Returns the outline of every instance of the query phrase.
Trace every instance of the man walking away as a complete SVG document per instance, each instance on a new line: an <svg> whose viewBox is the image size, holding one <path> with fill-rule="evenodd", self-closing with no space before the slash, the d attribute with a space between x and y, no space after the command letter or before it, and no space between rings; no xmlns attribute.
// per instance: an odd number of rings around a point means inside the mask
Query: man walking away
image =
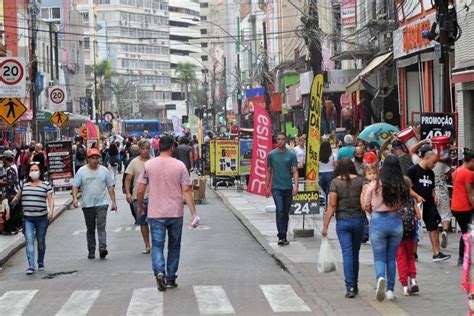
<svg viewBox="0 0 474 316"><path fill-rule="evenodd" d="M189 145L189 138L185 137L183 137L180 142L180 143L177 148L177 158L184 163L188 171L190 171L193 167L194 157L193 153L193 149L194 148Z"/></svg>
<svg viewBox="0 0 474 316"><path fill-rule="evenodd" d="M266 188L266 195L267 199L272 193L276 208L276 222L278 233L278 246L288 245L287 234L289 217L289 213L292 201L292 195L298 194L298 175L296 154L293 151L286 148L286 135L283 133L277 133L277 148L271 151L268 156L267 161Z"/></svg>
<svg viewBox="0 0 474 316"><path fill-rule="evenodd" d="M344 136L344 145L343 147L339 149L337 156L337 160L341 160L342 158L346 158L353 159L354 157L354 152L353 139L352 135L348 134Z"/></svg>
<svg viewBox="0 0 474 316"><path fill-rule="evenodd" d="M132 204L134 213L137 214L137 223L140 227L145 246L145 250L141 253L146 254L150 254L150 246L149 227L146 221L148 201L148 192L145 192L144 202L144 214L138 213L137 197L138 183L137 185L138 178L144 167L145 162L150 159L150 141L146 139L141 139L138 144L140 156L130 162L125 171L125 188L126 198L129 204ZM133 189L131 188L133 181Z"/></svg>
<svg viewBox="0 0 474 316"><path fill-rule="evenodd" d="M108 255L106 240L106 221L108 205L107 190L112 201L111 210L116 211L117 207L114 188L114 182L107 168L99 165L100 151L96 148L92 148L87 151L87 156L88 164L84 167L79 169L72 182L73 186L72 192L73 196L73 206L79 208L78 193L80 187L82 188L81 205L84 215L87 231L88 259L95 259L96 242L95 235L96 226L98 235L100 259L104 259Z"/></svg>
<svg viewBox="0 0 474 316"><path fill-rule="evenodd" d="M73 149L74 154L74 158L75 174L76 174L80 167L84 166L86 163L86 148L84 144L83 143L83 137L78 135L75 139L76 144L75 145Z"/></svg>
<svg viewBox="0 0 474 316"><path fill-rule="evenodd" d="M176 281L180 255L181 239L183 224L183 196L190 210L193 219L192 224L197 225L198 219L192 193L190 176L186 167L182 162L172 157L175 147L174 139L169 136L163 136L159 142L160 156L145 162L144 169L140 175L138 181L137 203L140 214L145 214L144 201L146 189L149 188L149 199L147 220L150 226L152 239L152 266L159 291L164 291L168 288L173 288L177 286ZM165 266L164 249L166 234L168 235L168 252L166 265Z"/></svg>

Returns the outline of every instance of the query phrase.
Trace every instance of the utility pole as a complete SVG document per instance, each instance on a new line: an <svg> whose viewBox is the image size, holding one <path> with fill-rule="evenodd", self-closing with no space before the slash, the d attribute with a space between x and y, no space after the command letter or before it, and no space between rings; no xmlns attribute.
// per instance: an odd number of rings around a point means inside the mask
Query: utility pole
<svg viewBox="0 0 474 316"><path fill-rule="evenodd" d="M441 55L439 59L440 67L440 93L439 97L440 107L440 111L447 112L451 112L451 92L449 75L450 71L449 62L450 42L448 32L448 25L449 21L448 12L448 0L438 0L438 12L439 34L439 42L441 46Z"/></svg>
<svg viewBox="0 0 474 316"><path fill-rule="evenodd" d="M58 37L58 32L54 32L55 50L55 59L56 77L56 83L59 83L59 54Z"/></svg>
<svg viewBox="0 0 474 316"><path fill-rule="evenodd" d="M224 97L224 113L225 131L223 132L227 131L227 95L226 76L226 70L227 66L226 65L226 57L224 57L223 60L224 65L223 69L223 73Z"/></svg>
<svg viewBox="0 0 474 316"><path fill-rule="evenodd" d="M263 68L263 85L265 93L265 98L266 108L267 112L271 103L270 91L268 86L270 82L269 77L268 53L267 38L266 25L266 21L262 22L263 32L264 55Z"/></svg>
<svg viewBox="0 0 474 316"><path fill-rule="evenodd" d="M54 71L53 46L53 34L52 36L53 30L53 22L49 22L49 31L50 49L50 77L53 82L54 80Z"/></svg>
<svg viewBox="0 0 474 316"><path fill-rule="evenodd" d="M31 82L30 97L32 109L32 133L37 141L39 141L38 137L37 108L36 83L36 79L38 68L36 53L36 13L32 11L31 27L32 33L30 49L31 75L30 80ZM34 10L33 8L30 10Z"/></svg>
<svg viewBox="0 0 474 316"><path fill-rule="evenodd" d="M317 0L309 1L309 20L305 23L306 30L308 33L307 37L309 37L304 39L307 43L310 54L310 58L311 68L315 76L321 72L322 58L321 45L320 40L318 36L311 35L317 32L311 32L310 29L314 29L319 30L319 17Z"/></svg>
<svg viewBox="0 0 474 316"><path fill-rule="evenodd" d="M205 104L206 122L206 129L208 129L208 101L209 103L208 96L208 91L207 78L208 70L206 67L204 70L203 68L204 76L204 81L205 99ZM202 117L201 118L202 120Z"/></svg>
<svg viewBox="0 0 474 316"><path fill-rule="evenodd" d="M242 78L241 78L240 59L240 54L241 53L237 54L237 78L238 82L237 83L237 98L238 112L237 119L238 117L238 122L237 122L240 127L241 123L241 118L242 98L242 91L241 82Z"/></svg>
<svg viewBox="0 0 474 316"><path fill-rule="evenodd" d="M215 97L216 79L216 64L214 61L213 66L213 76L211 88L212 105L213 109L213 127L215 131L217 131L216 126L216 102Z"/></svg>

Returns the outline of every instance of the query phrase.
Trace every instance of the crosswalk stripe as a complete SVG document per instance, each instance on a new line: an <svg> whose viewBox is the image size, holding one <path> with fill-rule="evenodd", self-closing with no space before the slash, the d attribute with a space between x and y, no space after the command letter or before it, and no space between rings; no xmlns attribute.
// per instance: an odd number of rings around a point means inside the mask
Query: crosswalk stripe
<svg viewBox="0 0 474 316"><path fill-rule="evenodd" d="M5 293L0 298L0 310L2 315L18 316L22 315L22 314L34 296L39 290L18 290L16 291L9 291Z"/></svg>
<svg viewBox="0 0 474 316"><path fill-rule="evenodd" d="M193 286L193 288L197 301L200 313L200 314L204 315L211 314L234 314L235 312L222 286Z"/></svg>
<svg viewBox="0 0 474 316"><path fill-rule="evenodd" d="M128 232L132 230L132 227L126 227L125 230L126 231Z"/></svg>
<svg viewBox="0 0 474 316"><path fill-rule="evenodd" d="M101 292L100 290L75 290L72 294L68 300L56 314L56 316L74 316L87 315L88 312Z"/></svg>
<svg viewBox="0 0 474 316"><path fill-rule="evenodd" d="M264 295L271 307L274 312L311 312L311 310L304 302L296 293L290 285L260 285Z"/></svg>
<svg viewBox="0 0 474 316"><path fill-rule="evenodd" d="M120 232L122 229L122 227L117 227L119 228L116 228L115 227L114 232Z"/></svg>
<svg viewBox="0 0 474 316"><path fill-rule="evenodd" d="M140 289L135 289L132 296L127 312L127 316L138 316L145 315L156 316L160 316L164 315L163 308L163 292L159 292L156 288L144 288Z"/></svg>

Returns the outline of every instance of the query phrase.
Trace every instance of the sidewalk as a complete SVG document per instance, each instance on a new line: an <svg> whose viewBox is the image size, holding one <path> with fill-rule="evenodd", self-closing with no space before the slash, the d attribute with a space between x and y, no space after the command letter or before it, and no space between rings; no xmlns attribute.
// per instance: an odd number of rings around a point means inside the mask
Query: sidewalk
<svg viewBox="0 0 474 316"><path fill-rule="evenodd" d="M4 235L0 234L0 271L5 262L18 251L24 247L25 241L23 233L19 233L15 235ZM54 217L52 221L53 223L57 217L61 215L64 211L68 209L72 203L72 197L70 191L57 191L54 196L55 204Z"/></svg>
<svg viewBox="0 0 474 316"><path fill-rule="evenodd" d="M464 294L460 292L460 280L462 268L456 267L458 240L459 234L449 234L450 240L448 248L445 252L454 256L449 262L439 263L433 263L431 259L431 246L426 233L419 246L418 253L420 260L417 264L419 282L421 291L420 295L407 297L402 296L397 274L395 289L397 299L394 303L389 301L379 302L375 300L375 274L373 266L373 257L371 244L363 244L360 251L359 298L355 299L344 299L345 289L343 278L342 256L335 230L336 219L331 220L328 236L338 262L338 270L334 273L324 274L317 272L317 262L321 240L322 214L305 218L305 228L315 228L315 237L295 239L292 233L294 228L302 228L302 216L291 216L289 226L289 235L290 245L283 247L277 245L277 234L274 213L266 213L266 207L274 205L273 199L268 199L264 197L233 189L219 189L214 191L217 195L232 211L267 252L276 259L283 268L293 275L311 298L315 300L327 315L375 315L446 314L446 310L455 315L466 314L467 306ZM439 306L444 306L443 310L439 310ZM443 288L445 284L449 286Z"/></svg>

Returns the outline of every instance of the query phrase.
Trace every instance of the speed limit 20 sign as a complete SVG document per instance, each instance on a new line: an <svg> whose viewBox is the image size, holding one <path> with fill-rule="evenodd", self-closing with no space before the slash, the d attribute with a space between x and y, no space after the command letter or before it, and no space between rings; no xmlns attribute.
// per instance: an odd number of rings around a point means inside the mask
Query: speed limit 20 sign
<svg viewBox="0 0 474 316"><path fill-rule="evenodd" d="M54 112L62 111L66 111L67 106L66 105L66 91L64 87L57 86L53 86L48 89L49 101L50 109L56 111Z"/></svg>
<svg viewBox="0 0 474 316"><path fill-rule="evenodd" d="M23 58L19 57L2 57L0 60L0 98L22 98L26 96L26 89L25 62Z"/></svg>

